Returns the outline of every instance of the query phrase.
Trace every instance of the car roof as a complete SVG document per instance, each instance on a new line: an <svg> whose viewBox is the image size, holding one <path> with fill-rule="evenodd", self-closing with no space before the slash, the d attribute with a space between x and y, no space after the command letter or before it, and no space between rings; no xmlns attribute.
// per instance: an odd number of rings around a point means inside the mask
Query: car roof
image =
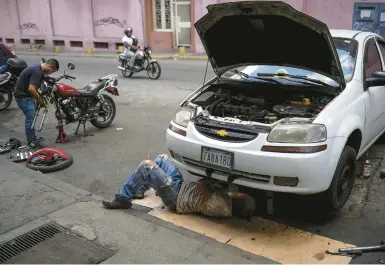
<svg viewBox="0 0 385 265"><path fill-rule="evenodd" d="M355 39L359 41L363 41L365 39L369 36L375 36L379 38L383 39L383 37L373 32L362 31L350 30L332 29L330 29L331 36L333 37L346 38Z"/></svg>

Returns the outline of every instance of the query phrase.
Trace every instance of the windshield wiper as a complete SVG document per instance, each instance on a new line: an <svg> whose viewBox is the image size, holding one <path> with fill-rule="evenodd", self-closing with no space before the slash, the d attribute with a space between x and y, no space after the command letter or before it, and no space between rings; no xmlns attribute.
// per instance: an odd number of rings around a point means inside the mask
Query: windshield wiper
<svg viewBox="0 0 385 265"><path fill-rule="evenodd" d="M241 72L238 70L231 70L230 72L237 74L243 79L242 77L255 79L260 80L271 82L277 84L283 84L280 81L270 78L257 77L253 76L249 76L248 74Z"/></svg>
<svg viewBox="0 0 385 265"><path fill-rule="evenodd" d="M276 73L278 74L272 73L259 73L256 75L261 76L273 76L288 77L297 79L306 80L306 81L321 85L331 87L335 87L325 82L306 77L306 76L293 75L281 73ZM303 83L302 81L301 83Z"/></svg>

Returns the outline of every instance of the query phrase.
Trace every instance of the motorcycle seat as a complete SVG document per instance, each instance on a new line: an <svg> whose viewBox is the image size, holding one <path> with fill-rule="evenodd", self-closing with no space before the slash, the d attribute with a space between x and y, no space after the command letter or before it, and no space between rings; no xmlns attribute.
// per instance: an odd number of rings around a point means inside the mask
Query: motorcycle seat
<svg viewBox="0 0 385 265"><path fill-rule="evenodd" d="M10 78L11 75L8 73L4 73L6 74L0 74L0 82L2 82Z"/></svg>
<svg viewBox="0 0 385 265"><path fill-rule="evenodd" d="M80 92L81 96L87 97L88 96L95 96L100 90L104 88L106 82L105 80L99 81L100 80L96 81L95 81L88 84L83 88L78 90Z"/></svg>

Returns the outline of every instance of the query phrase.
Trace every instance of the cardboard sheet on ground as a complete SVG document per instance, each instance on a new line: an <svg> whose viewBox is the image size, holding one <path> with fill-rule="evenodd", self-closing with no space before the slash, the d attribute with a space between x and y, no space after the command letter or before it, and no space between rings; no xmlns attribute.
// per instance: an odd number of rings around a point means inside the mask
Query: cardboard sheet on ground
<svg viewBox="0 0 385 265"><path fill-rule="evenodd" d="M139 205L152 208L149 214L153 216L181 227L194 231L212 238L220 242L229 244L245 251L271 259L281 263L312 264L347 264L351 262L351 257L329 255L325 254L325 250L336 251L340 248L356 246L335 240L281 224L258 217L253 218L252 223L248 223L241 220L235 219L210 218L197 215L180 215L168 210L166 207L162 209L163 204L160 198L156 196L153 190L146 193L146 197L142 200L134 200L133 203Z"/></svg>

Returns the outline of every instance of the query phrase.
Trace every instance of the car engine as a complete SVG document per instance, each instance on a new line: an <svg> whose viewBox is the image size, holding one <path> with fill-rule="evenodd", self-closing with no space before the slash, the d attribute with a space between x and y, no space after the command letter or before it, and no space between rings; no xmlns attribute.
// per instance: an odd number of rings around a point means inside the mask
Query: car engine
<svg viewBox="0 0 385 265"><path fill-rule="evenodd" d="M67 119L69 122L78 121L81 115L81 110L79 109L74 101L70 99L59 100L59 104L63 113L59 114L58 113L56 114L57 118L59 118L58 115L60 115L60 119Z"/></svg>
<svg viewBox="0 0 385 265"><path fill-rule="evenodd" d="M234 92L219 90L217 92L209 91L203 93L193 100L193 103L202 107L210 113L210 115L225 118L236 118L245 121L249 121L270 124L284 118L294 117L299 118L313 118L332 100L326 96L320 97L306 97L302 95L289 96L292 98L284 100L279 104L275 104L278 102L272 102L261 96L247 96L239 92L234 95Z"/></svg>

